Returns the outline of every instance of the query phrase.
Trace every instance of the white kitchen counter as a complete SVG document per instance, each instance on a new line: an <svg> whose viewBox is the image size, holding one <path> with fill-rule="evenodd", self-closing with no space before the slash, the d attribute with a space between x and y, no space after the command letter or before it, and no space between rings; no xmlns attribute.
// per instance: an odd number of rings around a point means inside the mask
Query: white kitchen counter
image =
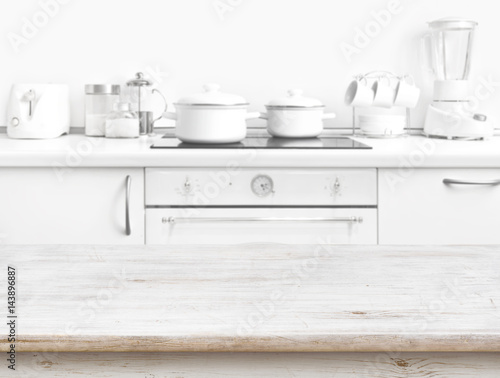
<svg viewBox="0 0 500 378"><path fill-rule="evenodd" d="M417 136L388 140L357 138L356 139L373 147L373 150L207 150L151 150L150 147L160 136L120 140L116 139L90 138L80 134L75 134L52 140L11 140L4 134L0 134L0 167L174 167L221 167L235 164L240 167L364 167L387 168L454 168L493 168L500 167L500 136L490 140L472 142L429 139Z"/></svg>

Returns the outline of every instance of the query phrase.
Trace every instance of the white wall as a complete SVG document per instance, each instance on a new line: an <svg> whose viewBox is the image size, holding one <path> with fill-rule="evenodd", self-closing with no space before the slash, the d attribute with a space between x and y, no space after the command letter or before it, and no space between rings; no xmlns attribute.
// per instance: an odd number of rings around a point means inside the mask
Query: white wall
<svg viewBox="0 0 500 378"><path fill-rule="evenodd" d="M86 83L109 82L124 82L138 71L153 72L157 69L168 74L160 77L160 87L166 91L171 102L180 96L197 92L204 82L219 82L224 90L245 96L252 103L251 110L264 110L263 105L289 88L303 88L308 95L321 99L329 110L337 112L339 117L328 125L343 127L350 126L350 109L343 105L343 96L351 75L377 69L413 74L424 90L425 95L414 122L420 124L431 93L431 79L421 71L418 57L419 39L426 29L426 22L443 16L462 16L477 20L480 24L475 52L472 76L476 79L489 76L500 82L500 24L498 20L498 2L491 0L401 0L401 10L371 43L348 63L340 48L341 42L352 43L356 28L364 28L373 17L371 13L388 7L390 0L352 0L348 1L314 0L57 0L65 3L39 32L16 52L9 40L10 33L21 34L24 18L33 19L41 9L39 0L4 1L0 3L1 56L0 71L0 124L5 124L5 108L11 84L18 82L62 82L70 84L72 96L72 125L83 126L83 87ZM500 120L500 86L487 101L480 102L484 112ZM220 3L233 4L234 9L221 19L213 6Z"/></svg>

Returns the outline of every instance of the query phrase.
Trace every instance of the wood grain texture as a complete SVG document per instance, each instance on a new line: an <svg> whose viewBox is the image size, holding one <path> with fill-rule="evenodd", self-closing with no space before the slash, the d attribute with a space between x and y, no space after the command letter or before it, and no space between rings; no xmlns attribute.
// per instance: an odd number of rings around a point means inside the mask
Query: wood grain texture
<svg viewBox="0 0 500 378"><path fill-rule="evenodd" d="M500 355L495 353L434 353L405 353L393 354L359 353L214 353L98 353L24 353L19 355L17 373L9 376L21 376L25 378L64 378L68 377L149 378L212 378L229 377L252 378L256 377L273 378L283 377L306 378L375 378L430 377L434 378L467 377L497 378L500 370Z"/></svg>
<svg viewBox="0 0 500 378"><path fill-rule="evenodd" d="M331 246L320 241L314 246L258 245L232 246L126 247L16 247L0 246L0 266L5 275L7 265L16 266L18 274L18 351L33 352L298 352L485 352L500 352L500 247L371 247ZM0 291L0 303L6 303L6 289ZM7 350L7 342L2 338L1 351ZM0 316L5 317L6 306L2 305Z"/></svg>

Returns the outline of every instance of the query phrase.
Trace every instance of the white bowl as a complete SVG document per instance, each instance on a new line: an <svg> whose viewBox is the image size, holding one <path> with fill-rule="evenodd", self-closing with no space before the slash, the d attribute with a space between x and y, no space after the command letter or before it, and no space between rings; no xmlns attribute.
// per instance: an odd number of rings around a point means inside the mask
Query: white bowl
<svg viewBox="0 0 500 378"><path fill-rule="evenodd" d="M360 122L406 122L406 116L402 115L359 115L359 118Z"/></svg>
<svg viewBox="0 0 500 378"><path fill-rule="evenodd" d="M393 137L400 136L401 136L405 134L405 132L395 132L388 130L383 131L385 132L369 132L361 130L361 134L367 136L376 137L395 136Z"/></svg>
<svg viewBox="0 0 500 378"><path fill-rule="evenodd" d="M384 125L384 124L377 125L371 124L373 125L360 125L360 129L363 133L381 135L396 135L403 134L405 131L405 125L393 126Z"/></svg>
<svg viewBox="0 0 500 378"><path fill-rule="evenodd" d="M401 125L405 125L406 123L406 121L360 121L359 124L362 125L397 125L395 126Z"/></svg>

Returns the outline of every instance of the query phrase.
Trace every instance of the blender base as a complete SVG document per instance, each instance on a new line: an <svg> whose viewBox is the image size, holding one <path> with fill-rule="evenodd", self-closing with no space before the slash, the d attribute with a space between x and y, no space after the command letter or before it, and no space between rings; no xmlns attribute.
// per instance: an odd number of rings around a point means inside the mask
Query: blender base
<svg viewBox="0 0 500 378"><path fill-rule="evenodd" d="M433 104L429 106L425 122L424 131L424 135L437 138L455 140L483 140L494 136L494 129L492 123L487 121L484 116L467 113L461 111L440 109Z"/></svg>

